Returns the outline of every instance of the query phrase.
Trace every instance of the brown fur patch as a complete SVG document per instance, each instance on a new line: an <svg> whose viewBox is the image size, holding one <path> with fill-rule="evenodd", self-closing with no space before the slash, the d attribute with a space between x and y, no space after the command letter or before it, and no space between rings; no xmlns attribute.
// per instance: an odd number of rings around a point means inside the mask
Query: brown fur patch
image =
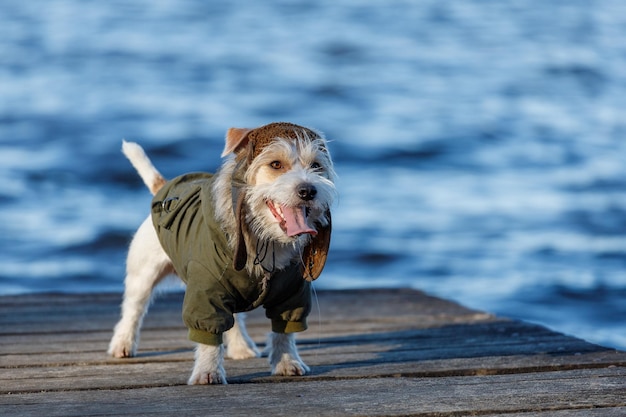
<svg viewBox="0 0 626 417"><path fill-rule="evenodd" d="M154 195L160 190L167 181L164 177L160 176L159 176L154 179L154 180L150 188L151 193Z"/></svg>

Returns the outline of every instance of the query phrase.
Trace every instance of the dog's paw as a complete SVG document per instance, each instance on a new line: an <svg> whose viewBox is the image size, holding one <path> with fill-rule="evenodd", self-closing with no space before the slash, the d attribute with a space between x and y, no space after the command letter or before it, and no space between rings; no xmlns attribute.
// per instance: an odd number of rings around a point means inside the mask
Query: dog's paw
<svg viewBox="0 0 626 417"><path fill-rule="evenodd" d="M302 376L310 372L310 368L301 360L292 358L287 355L283 355L283 358L276 364L272 368L272 375L281 376Z"/></svg>
<svg viewBox="0 0 626 417"><path fill-rule="evenodd" d="M226 375L223 364L224 364L224 345L214 346L198 344L196 348L194 368L188 382L189 385L227 384Z"/></svg>
<svg viewBox="0 0 626 417"><path fill-rule="evenodd" d="M107 353L111 356L115 358L127 358L134 357L136 353L136 350L133 342L119 339L113 338L109 346Z"/></svg>
<svg viewBox="0 0 626 417"><path fill-rule="evenodd" d="M188 385L208 385L227 384L226 376L224 371L222 369L218 369L218 370L210 372L196 371L193 372L188 381Z"/></svg>
<svg viewBox="0 0 626 417"><path fill-rule="evenodd" d="M115 348L110 348L108 352L108 354L114 358L129 358L135 356L133 351L125 347L117 347Z"/></svg>

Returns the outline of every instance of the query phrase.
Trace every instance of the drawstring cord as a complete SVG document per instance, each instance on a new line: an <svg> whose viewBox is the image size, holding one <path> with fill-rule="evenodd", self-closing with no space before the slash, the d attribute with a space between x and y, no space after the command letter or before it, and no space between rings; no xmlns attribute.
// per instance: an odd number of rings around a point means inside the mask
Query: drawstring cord
<svg viewBox="0 0 626 417"><path fill-rule="evenodd" d="M271 242L272 246L272 260L271 269L266 268L263 263L266 259L268 255L270 242L257 240L256 253L254 261L254 265L260 265L265 272L269 274L273 274L275 270L275 242L273 241Z"/></svg>

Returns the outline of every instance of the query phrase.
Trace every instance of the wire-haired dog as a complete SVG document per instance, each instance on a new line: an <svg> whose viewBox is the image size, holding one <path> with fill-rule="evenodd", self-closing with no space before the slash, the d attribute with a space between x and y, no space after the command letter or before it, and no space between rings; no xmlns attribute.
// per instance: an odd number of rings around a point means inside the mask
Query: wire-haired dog
<svg viewBox="0 0 626 417"><path fill-rule="evenodd" d="M151 213L136 232L129 249L121 318L115 328L108 352L116 358L130 357L135 354L139 338L139 330L156 284L167 275L174 273L186 283L183 311L183 320L189 330L189 339L197 343L194 367L188 384L225 384L224 345L228 356L235 359L255 357L260 353L247 333L241 313L263 305L272 325L269 346L269 361L274 375L303 375L310 370L298 354L293 333L307 329L306 318L311 309L311 281L317 278L325 264L331 233L330 208L336 196L333 165L324 137L313 130L289 123L274 123L254 129L228 129L223 156L229 156L216 174L200 173L186 174L166 182L138 144L124 142L123 151L154 195Z"/></svg>

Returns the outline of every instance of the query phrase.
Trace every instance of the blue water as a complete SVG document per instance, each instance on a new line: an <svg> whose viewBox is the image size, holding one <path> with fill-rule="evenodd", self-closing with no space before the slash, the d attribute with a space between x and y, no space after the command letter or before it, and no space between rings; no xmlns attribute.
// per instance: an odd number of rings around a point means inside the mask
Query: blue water
<svg viewBox="0 0 626 417"><path fill-rule="evenodd" d="M119 150L123 138L140 142L166 176L218 167L225 129L232 126L251 127L281 119L319 128L330 138L339 178L340 200L335 208L332 253L317 288L412 287L501 315L533 321L608 346L626 349L626 3L621 0L564 1L436 0L371 2L353 0L204 2L163 0L124 1L32 0L0 2L0 295L50 291L73 292L122 291L125 250L134 230L147 213L150 196Z"/></svg>

